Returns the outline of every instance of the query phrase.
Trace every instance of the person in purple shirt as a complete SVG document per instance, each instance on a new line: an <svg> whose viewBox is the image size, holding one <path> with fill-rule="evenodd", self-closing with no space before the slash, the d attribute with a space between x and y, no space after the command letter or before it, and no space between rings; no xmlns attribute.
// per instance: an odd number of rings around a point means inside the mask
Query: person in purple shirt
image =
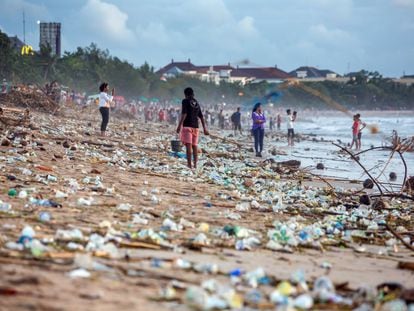
<svg viewBox="0 0 414 311"><path fill-rule="evenodd" d="M262 157L261 151L262 152L263 151L264 129L264 124L266 121L266 119L262 111L261 107L261 103L256 103L253 109L252 114L252 119L253 123L252 127L252 131L254 138L255 150L257 158L258 157Z"/></svg>

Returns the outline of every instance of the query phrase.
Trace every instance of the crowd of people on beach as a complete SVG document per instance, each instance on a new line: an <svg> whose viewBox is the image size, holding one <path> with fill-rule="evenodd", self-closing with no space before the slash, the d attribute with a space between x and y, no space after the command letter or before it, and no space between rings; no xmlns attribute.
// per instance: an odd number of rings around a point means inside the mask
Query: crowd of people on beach
<svg viewBox="0 0 414 311"><path fill-rule="evenodd" d="M190 88L186 88L184 92L185 97L182 102L181 110L168 103L153 102L144 104L140 102L127 104L120 108L129 112L138 119L140 119L146 123L153 122L161 123L165 122L172 125L179 124L177 130L183 144L186 145L188 158L190 158L192 148L194 154L197 147L198 137L198 119L202 123L205 133L208 133L207 128L216 126L221 130L233 130L234 136L243 135L243 127L254 139L254 146L257 157L262 157L266 119L261 103L256 103L251 113L242 114L240 106L231 115L224 111L223 107L219 105L207 105L207 109L203 109L195 98L194 91ZM101 130L101 135L105 136L106 129L108 122L110 109L115 106L113 95L108 95L108 83L104 83L100 86L99 109L102 115ZM292 115L289 108L287 111L287 125L289 146L293 146L294 132L294 125L297 115L295 110ZM275 117L270 117L270 131L274 131L274 124L276 120L277 130L281 129L282 118L280 113ZM193 167L195 168L197 161L195 157ZM189 167L193 166L192 165L189 159ZM187 130L190 126L193 130ZM191 144L191 148L187 145Z"/></svg>
<svg viewBox="0 0 414 311"><path fill-rule="evenodd" d="M167 101L152 101L148 102L134 101L126 102L121 104L116 102L114 89L109 93L109 83L102 83L99 88L99 97L86 101L84 95L80 96L74 90L62 92L61 86L55 81L45 85L46 94L56 99L61 104L69 101L82 105L96 105L101 114L102 120L100 128L102 136L106 136L110 112L118 110L126 112L145 123L153 122L170 124L174 126L178 123L181 130L180 135L182 143L187 147L187 155L191 155L191 151L197 150L198 134L198 120L200 120L204 128L204 132L208 133L207 127L214 127L222 131L227 130L233 130L233 136L239 136L250 135L254 142L254 150L256 157L261 157L264 150L265 131L281 131L282 125L282 117L280 109L270 109L266 106L268 116L265 115L262 105L267 103L256 102L251 111L242 112L241 107L233 108L223 103L219 104L205 103L202 107L195 98L194 91L186 87L181 109L175 103ZM361 142L362 132L366 125L361 119L360 113L353 116L352 133L352 141L348 146L349 150L355 146L356 151L361 149ZM287 108L285 121L287 145L293 148L295 139L295 125L297 118L297 112ZM3 79L1 92L6 93L10 88L9 83ZM196 166L198 160L194 157L194 163L188 162L189 166ZM190 126L196 130L186 130ZM234 110L229 112L230 108Z"/></svg>

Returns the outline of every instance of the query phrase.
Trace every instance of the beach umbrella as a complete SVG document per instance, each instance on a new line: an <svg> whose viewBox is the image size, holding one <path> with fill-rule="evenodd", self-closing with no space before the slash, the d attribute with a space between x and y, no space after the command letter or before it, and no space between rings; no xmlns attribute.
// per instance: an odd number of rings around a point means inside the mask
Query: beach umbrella
<svg viewBox="0 0 414 311"><path fill-rule="evenodd" d="M140 101L144 102L148 102L148 98L144 96L140 96L139 99Z"/></svg>

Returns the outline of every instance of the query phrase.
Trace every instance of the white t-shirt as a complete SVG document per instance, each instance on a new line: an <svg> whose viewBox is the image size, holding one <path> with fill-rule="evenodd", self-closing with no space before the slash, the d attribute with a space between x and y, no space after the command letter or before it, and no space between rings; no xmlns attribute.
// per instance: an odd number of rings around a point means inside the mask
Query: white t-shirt
<svg viewBox="0 0 414 311"><path fill-rule="evenodd" d="M99 107L110 107L110 103L113 99L113 96L106 94L108 93L102 92L101 92L99 96Z"/></svg>
<svg viewBox="0 0 414 311"><path fill-rule="evenodd" d="M292 115L288 115L287 118L287 128L289 129L293 129L294 127L294 122L293 117Z"/></svg>

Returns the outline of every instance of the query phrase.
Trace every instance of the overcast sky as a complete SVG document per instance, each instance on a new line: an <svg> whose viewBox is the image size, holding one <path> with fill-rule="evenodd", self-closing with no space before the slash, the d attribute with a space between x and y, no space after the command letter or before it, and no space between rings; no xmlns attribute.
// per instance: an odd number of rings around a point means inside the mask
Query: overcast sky
<svg viewBox="0 0 414 311"><path fill-rule="evenodd" d="M0 0L0 29L8 34L23 37L22 12L26 13L26 41L37 48L39 41L38 21L62 22L62 50L73 51L79 46L86 47L93 41L101 48L109 50L111 54L139 66L146 61L157 69L167 64L172 60L185 61L190 58L195 65L225 64L229 62L235 64L243 59L249 59L252 65L267 66L276 66L288 72L304 65L313 66L323 69L330 69L340 74L361 69L376 70L386 76L400 76L404 73L414 75L414 0Z"/></svg>

